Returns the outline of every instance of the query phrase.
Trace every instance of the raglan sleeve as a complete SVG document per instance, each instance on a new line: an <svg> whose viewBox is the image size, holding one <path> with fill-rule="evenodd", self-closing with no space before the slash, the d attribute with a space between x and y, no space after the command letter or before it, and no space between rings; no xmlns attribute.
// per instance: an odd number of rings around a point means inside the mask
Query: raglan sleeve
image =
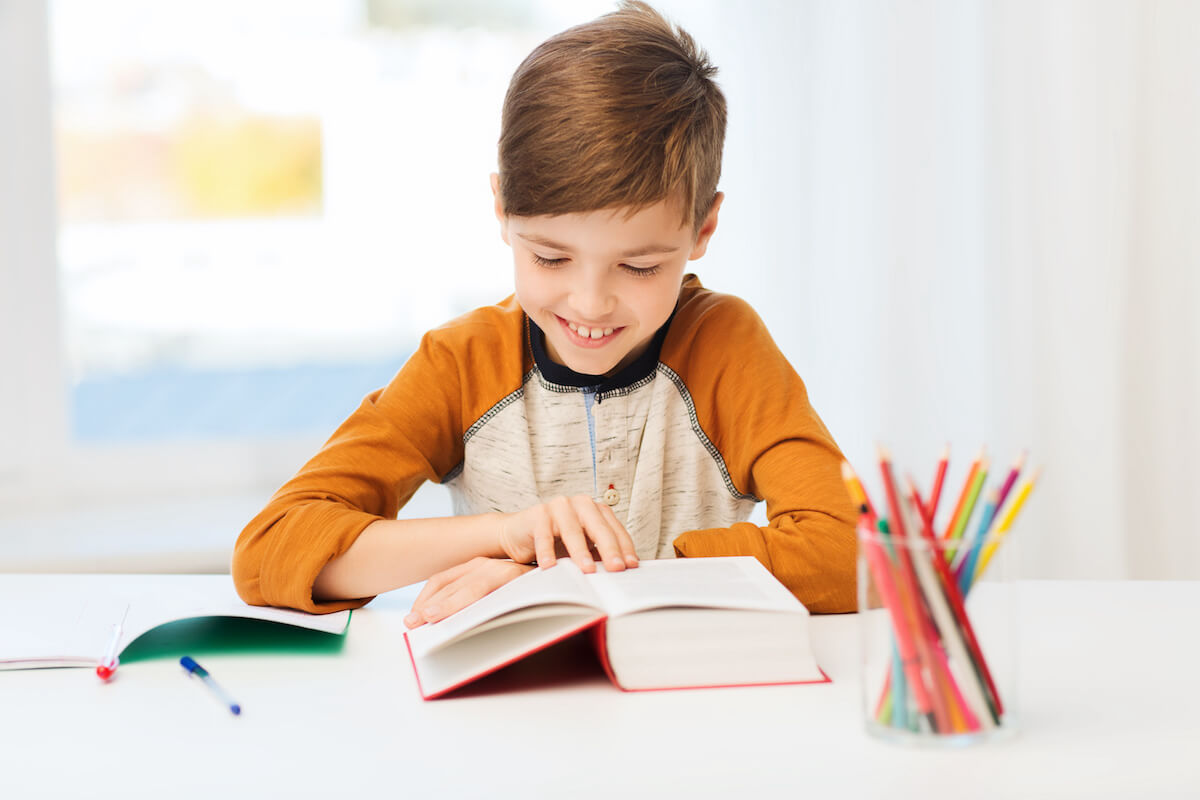
<svg viewBox="0 0 1200 800"><path fill-rule="evenodd" d="M843 454L810 403L804 383L776 345L757 314L745 302L728 296L695 326L686 356L698 421L723 458L733 483L743 492L767 501L767 527L744 521L727 528L687 531L673 540L677 557L748 555L758 558L812 613L852 612L856 607L854 507L839 473Z"/></svg>
<svg viewBox="0 0 1200 800"><path fill-rule="evenodd" d="M318 574L330 560L344 554L368 525L377 520L393 518L425 480L440 480L462 459L461 426L462 406L458 365L451 349L432 332L425 335L418 348L387 386L370 394L294 477L282 486L237 538L231 567L235 586L242 599L253 605L270 605L323 613L362 606L373 598L315 603L311 592Z"/></svg>

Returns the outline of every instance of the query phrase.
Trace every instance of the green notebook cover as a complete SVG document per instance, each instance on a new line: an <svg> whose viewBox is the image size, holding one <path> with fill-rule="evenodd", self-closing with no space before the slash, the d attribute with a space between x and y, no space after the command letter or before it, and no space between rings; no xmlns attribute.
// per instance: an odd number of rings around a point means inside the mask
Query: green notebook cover
<svg viewBox="0 0 1200 800"><path fill-rule="evenodd" d="M180 620L164 624L144 633L128 645L120 654L121 663L127 663L164 658L177 658L184 655L201 656L217 654L302 655L337 654L343 649L349 624L341 633L331 633L265 620L220 616L210 616Z"/></svg>

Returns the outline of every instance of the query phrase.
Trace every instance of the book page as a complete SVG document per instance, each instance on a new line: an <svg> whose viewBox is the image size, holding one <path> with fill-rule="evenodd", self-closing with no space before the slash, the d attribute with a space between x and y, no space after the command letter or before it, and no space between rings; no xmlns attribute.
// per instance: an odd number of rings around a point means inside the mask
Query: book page
<svg viewBox="0 0 1200 800"><path fill-rule="evenodd" d="M616 572L599 572L585 577L603 601L605 609L614 615L663 607L687 607L805 611L804 607L754 557L720 557L708 558L643 560L637 568Z"/></svg>
<svg viewBox="0 0 1200 800"><path fill-rule="evenodd" d="M532 570L504 585L465 608L436 623L423 625L406 632L414 654L421 655L430 652L488 622L520 609L552 604L565 604L596 609L601 609L600 601L594 590L585 582L583 574L575 564L568 559L559 559L554 567Z"/></svg>
<svg viewBox="0 0 1200 800"><path fill-rule="evenodd" d="M210 616L261 619L332 633L344 633L351 615L346 611L321 616L287 609L250 606L238 597L229 576L211 575L6 575L0 587L0 669L58 665L65 666L94 664L104 655L113 636L115 626L120 625L118 652L140 635L162 624L184 619Z"/></svg>

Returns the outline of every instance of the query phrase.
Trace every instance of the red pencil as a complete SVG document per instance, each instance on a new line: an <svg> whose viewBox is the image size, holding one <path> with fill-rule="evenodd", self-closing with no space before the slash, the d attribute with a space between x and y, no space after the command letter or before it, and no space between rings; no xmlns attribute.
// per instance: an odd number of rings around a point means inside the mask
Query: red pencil
<svg viewBox="0 0 1200 800"><path fill-rule="evenodd" d="M934 659L930 647L936 646L937 636L935 627L923 602L918 580L907 543L902 511L891 468L890 455L886 449L879 447L880 469L887 496L893 533L899 541L896 551L905 592L910 600L909 613L915 627L915 646L924 671L932 678L935 674ZM952 730L951 718L943 696L935 687L929 694L932 700L934 717L939 732L948 732Z"/></svg>
<svg viewBox="0 0 1200 800"><path fill-rule="evenodd" d="M944 447L938 462L937 469L931 492L931 496L928 509L930 526L933 526L934 520L938 507L948 464L949 446L947 443Z"/></svg>
<svg viewBox="0 0 1200 800"><path fill-rule="evenodd" d="M864 552L870 569L892 621L903 670L906 676L919 712L934 730L939 730L931 713L932 704L921 669L921 662L914 641L920 639L906 617L905 608L897 584L893 582L891 569L888 557L878 542L867 537L863 542ZM904 702L901 697L895 702Z"/></svg>
<svg viewBox="0 0 1200 800"><path fill-rule="evenodd" d="M940 577L945 593L970 654L973 666L986 685L986 695L994 721L998 724L1004 708L966 612L962 595L957 583L949 571L944 558L935 557L931 559ZM933 549L933 555L937 555L937 539L932 529L927 522L921 526L920 533ZM918 509L918 516L925 520L923 505L915 486L910 486L912 498Z"/></svg>

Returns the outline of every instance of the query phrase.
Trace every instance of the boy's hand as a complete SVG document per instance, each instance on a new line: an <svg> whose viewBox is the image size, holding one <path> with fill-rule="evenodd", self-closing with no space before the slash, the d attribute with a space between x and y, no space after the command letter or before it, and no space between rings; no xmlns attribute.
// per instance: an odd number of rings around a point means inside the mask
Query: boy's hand
<svg viewBox="0 0 1200 800"><path fill-rule="evenodd" d="M631 537L609 507L586 495L562 497L504 516L498 541L502 549L514 562L524 564L535 560L540 567L550 567L556 562L556 544L561 542L567 553L585 573L596 572L596 563L591 550L593 546L608 570L617 571L637 566L638 560Z"/></svg>
<svg viewBox="0 0 1200 800"><path fill-rule="evenodd" d="M535 567L503 559L478 557L431 576L414 602L411 612L404 619L405 625L411 629L426 623L439 621L481 598L513 579Z"/></svg>

